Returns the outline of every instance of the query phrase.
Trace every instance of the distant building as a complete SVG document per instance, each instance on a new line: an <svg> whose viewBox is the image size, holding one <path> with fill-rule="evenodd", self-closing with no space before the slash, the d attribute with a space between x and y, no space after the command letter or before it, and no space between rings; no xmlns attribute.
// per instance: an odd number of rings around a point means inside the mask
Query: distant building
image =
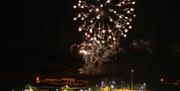
<svg viewBox="0 0 180 91"><path fill-rule="evenodd" d="M64 75L58 74L45 74L47 75L43 75L39 76L39 75L34 79L36 79L35 84L35 85L40 86L51 86L58 87L62 87L66 85L70 86L71 87L83 87L88 85L89 84L88 80L83 79L83 77L77 76Z"/></svg>
<svg viewBox="0 0 180 91"><path fill-rule="evenodd" d="M80 87L88 85L88 81L76 79L77 78L63 77L61 78L45 78L40 80L40 83L43 84L43 83L48 85L61 86L67 85L70 86L76 86Z"/></svg>

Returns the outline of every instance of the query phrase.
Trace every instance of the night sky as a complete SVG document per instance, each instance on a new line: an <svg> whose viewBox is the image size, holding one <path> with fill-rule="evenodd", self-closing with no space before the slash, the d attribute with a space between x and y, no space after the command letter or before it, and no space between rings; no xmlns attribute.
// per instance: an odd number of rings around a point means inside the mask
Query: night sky
<svg viewBox="0 0 180 91"><path fill-rule="evenodd" d="M67 70L70 70L71 68L79 66L81 62L78 58L73 58L70 56L75 55L70 52L71 45L80 43L82 39L82 35L78 32L76 28L73 24L72 18L73 18L72 0L45 0L39 1L35 0L13 1L6 1L1 2L1 19L0 17L1 24L0 31L1 43L0 54L1 52L0 61L0 69L1 73L0 78L1 82L5 82L10 81L15 82L20 79L21 80L25 80L33 78L35 74L49 73L58 72L63 73ZM137 71L137 75L145 79L153 79L154 76L157 77L163 74L167 75L170 79L178 80L180 76L180 37L180 27L179 29L180 19L179 0L136 0L136 11L137 17L135 21L134 27L134 32L130 35L134 38L144 38L147 40L151 41L153 53L143 56L141 52L140 55L132 56L133 62L125 61L125 64L133 65ZM122 66L124 62L123 60Z"/></svg>

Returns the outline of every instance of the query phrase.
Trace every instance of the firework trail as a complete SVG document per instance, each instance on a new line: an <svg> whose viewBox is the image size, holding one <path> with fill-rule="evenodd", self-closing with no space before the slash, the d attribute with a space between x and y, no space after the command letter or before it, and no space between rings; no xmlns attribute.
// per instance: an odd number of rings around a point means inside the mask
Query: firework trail
<svg viewBox="0 0 180 91"><path fill-rule="evenodd" d="M80 32L84 35L83 39L84 39L82 43L78 45L80 55L81 53L85 63L84 67L80 70L81 73L91 73L93 72L88 72L88 69L94 68L101 65L104 62L111 61L110 57L114 55L119 51L121 50L120 47L120 41L125 37L127 37L127 33L132 29L132 26L131 26L133 19L136 15L134 15L134 9L135 1L129 0L78 0L77 3L72 7L75 9L76 15L73 19L73 20L78 22L79 25L78 30Z"/></svg>

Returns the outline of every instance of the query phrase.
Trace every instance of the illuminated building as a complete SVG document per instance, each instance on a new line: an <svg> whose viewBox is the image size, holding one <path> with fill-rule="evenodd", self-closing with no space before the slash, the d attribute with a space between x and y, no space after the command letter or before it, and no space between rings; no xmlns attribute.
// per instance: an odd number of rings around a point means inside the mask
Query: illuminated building
<svg viewBox="0 0 180 91"><path fill-rule="evenodd" d="M69 86L76 87L82 87L88 85L88 81L75 78L76 77L72 77L64 76L65 77L61 76L45 76L47 77L43 77L39 79L39 83L37 83L37 85L41 85L56 86L61 86L59 87L67 85Z"/></svg>

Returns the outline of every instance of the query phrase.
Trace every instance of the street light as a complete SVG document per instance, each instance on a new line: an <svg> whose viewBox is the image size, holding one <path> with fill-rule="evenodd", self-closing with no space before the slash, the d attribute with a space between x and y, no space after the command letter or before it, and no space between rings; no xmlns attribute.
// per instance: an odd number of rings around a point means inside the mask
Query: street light
<svg viewBox="0 0 180 91"><path fill-rule="evenodd" d="M131 69L131 90L133 90L133 77L134 69Z"/></svg>

